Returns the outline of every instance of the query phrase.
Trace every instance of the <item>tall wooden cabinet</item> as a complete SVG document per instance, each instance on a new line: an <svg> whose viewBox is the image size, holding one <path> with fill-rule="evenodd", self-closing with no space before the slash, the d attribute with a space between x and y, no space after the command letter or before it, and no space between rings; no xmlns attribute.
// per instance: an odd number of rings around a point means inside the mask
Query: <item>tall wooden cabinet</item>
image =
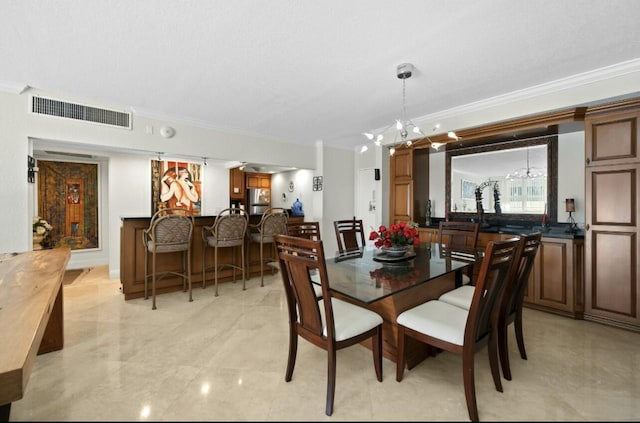
<svg viewBox="0 0 640 423"><path fill-rule="evenodd" d="M390 157L390 221L394 223L402 221L410 221L418 223L425 223L426 204L429 197L429 149L407 149L396 149L394 155Z"/></svg>
<svg viewBox="0 0 640 423"><path fill-rule="evenodd" d="M587 114L585 121L586 178L585 185L585 236L586 248L585 271L586 284L585 301L585 319L600 321L640 331L640 145L638 140L640 116L640 106Z"/></svg>
<svg viewBox="0 0 640 423"><path fill-rule="evenodd" d="M230 179L229 177L230 184L229 191L231 199L238 200L244 200L245 192L245 176L244 172L239 168L230 169Z"/></svg>

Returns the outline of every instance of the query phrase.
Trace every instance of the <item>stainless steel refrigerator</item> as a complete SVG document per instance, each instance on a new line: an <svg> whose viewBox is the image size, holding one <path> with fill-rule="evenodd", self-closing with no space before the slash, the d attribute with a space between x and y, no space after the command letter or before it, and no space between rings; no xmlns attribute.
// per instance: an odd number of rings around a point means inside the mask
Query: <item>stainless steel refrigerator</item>
<svg viewBox="0 0 640 423"><path fill-rule="evenodd" d="M250 215L261 215L270 207L271 203L270 189L261 188L259 189L248 189L248 210Z"/></svg>

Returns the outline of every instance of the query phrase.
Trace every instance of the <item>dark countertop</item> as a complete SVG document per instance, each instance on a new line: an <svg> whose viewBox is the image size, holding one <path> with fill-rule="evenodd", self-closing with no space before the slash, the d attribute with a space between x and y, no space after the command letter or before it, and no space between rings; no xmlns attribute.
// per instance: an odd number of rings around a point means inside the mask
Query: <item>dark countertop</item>
<svg viewBox="0 0 640 423"><path fill-rule="evenodd" d="M520 224L510 224L481 226L480 232L490 233L519 235L520 234L528 234L541 231L541 225L536 225L530 226L525 223ZM542 237L568 239L584 239L584 231L581 229L574 233L566 232L570 225L566 223L554 223L546 226L542 232ZM432 222L431 226L419 225L420 228L439 229L439 222Z"/></svg>

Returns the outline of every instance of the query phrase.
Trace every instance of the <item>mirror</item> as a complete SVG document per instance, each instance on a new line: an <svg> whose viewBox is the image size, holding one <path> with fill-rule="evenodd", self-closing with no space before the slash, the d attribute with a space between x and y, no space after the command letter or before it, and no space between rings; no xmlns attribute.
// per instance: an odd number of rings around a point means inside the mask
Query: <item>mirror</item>
<svg viewBox="0 0 640 423"><path fill-rule="evenodd" d="M490 144L459 149L446 152L446 202L449 213L461 218L472 219L478 217L485 222L515 220L541 223L543 213L552 221L556 221L557 215L557 169L557 136L545 136L530 139Z"/></svg>

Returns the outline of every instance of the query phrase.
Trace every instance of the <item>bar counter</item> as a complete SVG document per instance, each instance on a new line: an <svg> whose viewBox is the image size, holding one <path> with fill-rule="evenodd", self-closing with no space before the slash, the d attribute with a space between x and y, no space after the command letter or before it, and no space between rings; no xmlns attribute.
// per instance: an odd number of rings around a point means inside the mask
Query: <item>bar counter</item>
<svg viewBox="0 0 640 423"><path fill-rule="evenodd" d="M149 227L151 217L122 217L120 244L120 279L125 300L144 297L144 256L146 252L142 240L142 232ZM202 228L213 224L216 216L194 216L195 225L193 235L191 254L192 284L194 289L202 287L202 256L204 243L202 239ZM156 281L156 295L181 290L183 285L182 278L170 275ZM157 272L179 269L181 265L181 252L174 253L162 253L157 263ZM219 272L218 279L219 283L229 282L233 280L233 270L228 267ZM232 248L223 248L218 251L219 263L226 263L231 262ZM256 263L247 268L247 275L251 277L260 275L260 264ZM251 243L250 250L252 260L259 258L259 244ZM213 249L208 249L204 264L208 267L213 265ZM214 273L211 269L207 274L205 286L214 285ZM250 215L249 224L257 224L260 220L262 215ZM240 263L241 257L240 248L236 248L236 263ZM264 256L270 256L270 245L264 245ZM242 275L240 271L236 271L236 280L240 282ZM273 272L273 268L264 264L264 271ZM290 217L288 221L303 220L303 217ZM250 251L245 248L245 255Z"/></svg>

